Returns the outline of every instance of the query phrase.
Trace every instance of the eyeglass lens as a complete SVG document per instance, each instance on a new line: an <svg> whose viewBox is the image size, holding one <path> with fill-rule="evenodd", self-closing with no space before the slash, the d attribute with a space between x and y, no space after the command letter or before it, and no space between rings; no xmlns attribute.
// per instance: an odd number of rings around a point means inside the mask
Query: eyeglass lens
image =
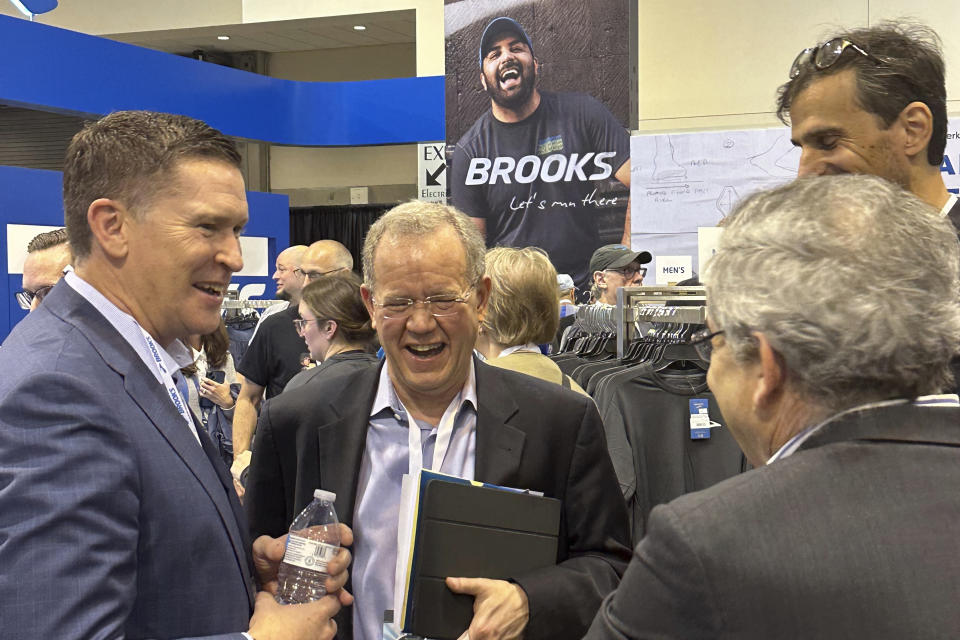
<svg viewBox="0 0 960 640"><path fill-rule="evenodd" d="M851 48L861 55L870 59L877 64L882 62L854 43L842 38L834 38L814 48L807 48L801 51L795 59L790 69L789 78L794 79L799 75L803 65L808 63L812 60L815 68L822 71L836 63L847 48Z"/></svg>
<svg viewBox="0 0 960 640"><path fill-rule="evenodd" d="M15 297L21 309L26 310L30 310L33 300L36 299L38 304L41 303L48 293L52 290L53 286L49 285L37 289L36 291L31 291L23 289L15 293Z"/></svg>

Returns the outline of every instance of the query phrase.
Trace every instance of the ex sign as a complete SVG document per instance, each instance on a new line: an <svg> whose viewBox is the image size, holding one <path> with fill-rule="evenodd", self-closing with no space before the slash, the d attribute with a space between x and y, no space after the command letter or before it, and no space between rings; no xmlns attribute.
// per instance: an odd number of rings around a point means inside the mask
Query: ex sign
<svg viewBox="0 0 960 640"><path fill-rule="evenodd" d="M447 196L447 168L444 155L445 142L418 144L418 199L425 201L445 203Z"/></svg>

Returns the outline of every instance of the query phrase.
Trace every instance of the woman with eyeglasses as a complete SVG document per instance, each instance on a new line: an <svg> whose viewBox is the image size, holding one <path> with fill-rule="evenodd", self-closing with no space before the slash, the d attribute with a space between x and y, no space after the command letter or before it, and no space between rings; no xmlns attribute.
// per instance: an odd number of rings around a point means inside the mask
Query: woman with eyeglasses
<svg viewBox="0 0 960 640"><path fill-rule="evenodd" d="M293 377L285 388L285 392L301 386L318 376L328 375L331 370L340 372L353 368L375 366L377 359L373 354L376 335L360 294L361 279L351 271L341 271L318 278L303 287L299 309L300 319L294 321L299 334L303 337L312 358L318 362L318 366L302 372Z"/></svg>

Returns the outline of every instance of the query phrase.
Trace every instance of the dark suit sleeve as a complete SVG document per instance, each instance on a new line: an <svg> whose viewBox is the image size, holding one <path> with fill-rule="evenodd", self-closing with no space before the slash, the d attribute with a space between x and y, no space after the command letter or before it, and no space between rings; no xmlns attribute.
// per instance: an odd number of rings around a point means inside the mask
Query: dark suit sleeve
<svg viewBox="0 0 960 640"><path fill-rule="evenodd" d="M606 446L599 414L591 398L582 398L582 417L569 467L566 474L563 515L568 555L559 565L528 574L517 580L528 596L530 616L524 640L540 640L581 637L596 613L603 598L616 587L630 557L628 528L625 506Z"/></svg>
<svg viewBox="0 0 960 640"><path fill-rule="evenodd" d="M287 533L290 524L287 520L286 494L288 489L284 486L280 455L275 438L271 407L271 401L266 401L263 407L258 422L244 500L252 539L264 534L277 537Z"/></svg>
<svg viewBox="0 0 960 640"><path fill-rule="evenodd" d="M647 536L637 545L632 560L618 589L605 599L584 640L631 640L645 638L715 638L719 636L722 624L715 598L711 592L704 567L688 540L684 527L669 505L660 505L651 511Z"/></svg>

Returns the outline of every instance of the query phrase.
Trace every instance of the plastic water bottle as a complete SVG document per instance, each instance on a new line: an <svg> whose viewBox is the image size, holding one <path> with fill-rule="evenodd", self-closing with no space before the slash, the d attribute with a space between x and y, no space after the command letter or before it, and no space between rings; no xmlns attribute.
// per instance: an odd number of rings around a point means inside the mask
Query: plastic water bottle
<svg viewBox="0 0 960 640"><path fill-rule="evenodd" d="M335 493L318 489L314 493L314 499L294 520L290 527L283 560L280 565L278 575L279 585L277 600L284 604L297 604L318 600L326 595L325 582L328 575L327 564L337 554L340 547L340 532L338 520L334 507Z"/></svg>

